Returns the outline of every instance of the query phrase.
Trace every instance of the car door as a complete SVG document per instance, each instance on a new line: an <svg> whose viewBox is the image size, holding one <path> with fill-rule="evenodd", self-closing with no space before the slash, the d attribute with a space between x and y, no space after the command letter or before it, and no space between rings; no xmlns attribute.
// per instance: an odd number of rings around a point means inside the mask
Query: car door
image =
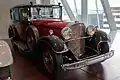
<svg viewBox="0 0 120 80"><path fill-rule="evenodd" d="M27 21L28 21L29 14L28 7L23 7L25 8L19 8L20 22L18 26L19 26L19 30L21 30L19 32L20 36L23 41L26 41L26 31L28 27Z"/></svg>
<svg viewBox="0 0 120 80"><path fill-rule="evenodd" d="M18 8L14 8L10 10L10 12L12 23L12 27L15 28L18 34L18 36L20 36L20 32L21 30L19 28L20 19L19 16L19 12Z"/></svg>

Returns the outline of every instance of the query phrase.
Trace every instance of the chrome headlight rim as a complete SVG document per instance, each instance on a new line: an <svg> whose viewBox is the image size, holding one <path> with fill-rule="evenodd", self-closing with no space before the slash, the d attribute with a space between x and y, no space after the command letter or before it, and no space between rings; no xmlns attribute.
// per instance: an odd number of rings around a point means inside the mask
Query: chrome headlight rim
<svg viewBox="0 0 120 80"><path fill-rule="evenodd" d="M89 36L93 36L95 34L96 30L96 29L93 25L89 25L86 29L86 31Z"/></svg>
<svg viewBox="0 0 120 80"><path fill-rule="evenodd" d="M61 30L62 37L66 40L67 40L71 39L72 31L73 30L68 27L66 27Z"/></svg>

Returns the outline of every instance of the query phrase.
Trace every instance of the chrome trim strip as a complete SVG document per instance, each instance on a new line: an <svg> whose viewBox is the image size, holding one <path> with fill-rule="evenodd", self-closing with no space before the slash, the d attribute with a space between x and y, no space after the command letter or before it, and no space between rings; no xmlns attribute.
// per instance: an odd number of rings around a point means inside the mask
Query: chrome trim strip
<svg viewBox="0 0 120 80"><path fill-rule="evenodd" d="M95 64L95 63L103 61L110 58L114 55L114 50L111 50L111 51L105 54L99 55L101 56L96 56L96 57L84 60L77 62L69 64L63 64L62 67L64 70L68 70L77 69L90 65Z"/></svg>
<svg viewBox="0 0 120 80"><path fill-rule="evenodd" d="M58 54L64 53L68 51L68 49L64 49L66 50L58 52L54 51L54 52Z"/></svg>
<svg viewBox="0 0 120 80"><path fill-rule="evenodd" d="M65 43L64 45L64 50L59 52L54 50L53 48L53 51L58 54L59 54L67 52L69 50L66 45Z"/></svg>
<svg viewBox="0 0 120 80"><path fill-rule="evenodd" d="M81 37L77 38L64 41L64 42L68 42L76 40L84 39L92 37L93 36L84 36L86 37Z"/></svg>

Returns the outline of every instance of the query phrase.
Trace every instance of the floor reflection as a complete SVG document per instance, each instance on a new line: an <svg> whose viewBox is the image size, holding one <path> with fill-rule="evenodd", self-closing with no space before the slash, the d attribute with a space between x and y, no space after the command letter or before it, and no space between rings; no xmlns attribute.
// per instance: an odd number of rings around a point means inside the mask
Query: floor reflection
<svg viewBox="0 0 120 80"><path fill-rule="evenodd" d="M64 73L64 80L105 80L104 77L104 69L101 63L96 63L96 64L86 67L72 71L69 71Z"/></svg>
<svg viewBox="0 0 120 80"><path fill-rule="evenodd" d="M96 77L96 80L105 80L104 77L104 71L103 67L101 63L96 63L96 64L88 66L87 71L89 72L87 73L93 76Z"/></svg>

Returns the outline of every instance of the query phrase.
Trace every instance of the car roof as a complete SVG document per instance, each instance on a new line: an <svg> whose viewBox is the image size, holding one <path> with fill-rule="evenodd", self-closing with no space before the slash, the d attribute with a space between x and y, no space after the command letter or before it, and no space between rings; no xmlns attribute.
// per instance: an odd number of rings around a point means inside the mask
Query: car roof
<svg viewBox="0 0 120 80"><path fill-rule="evenodd" d="M39 4L32 5L28 4L30 5L23 4L19 4L21 5L17 5L11 8L12 9L17 8L30 7L49 7L56 6L63 7L59 5L49 5L51 4L47 5L43 5Z"/></svg>

